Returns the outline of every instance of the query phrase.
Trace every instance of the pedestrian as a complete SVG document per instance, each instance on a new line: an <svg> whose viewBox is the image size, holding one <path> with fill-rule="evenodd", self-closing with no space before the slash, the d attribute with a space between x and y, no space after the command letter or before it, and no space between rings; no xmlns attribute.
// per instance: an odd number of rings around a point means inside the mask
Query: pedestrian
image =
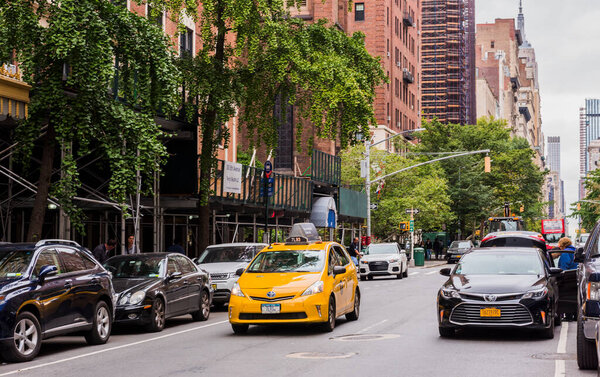
<svg viewBox="0 0 600 377"><path fill-rule="evenodd" d="M178 239L174 239L173 244L167 248L167 252L178 253L185 254L185 250L184 249L181 245L179 240Z"/></svg>
<svg viewBox="0 0 600 377"><path fill-rule="evenodd" d="M106 243L96 246L92 252L94 257L100 264L104 264L104 263L111 255L111 251L115 250L116 244L116 239L109 239Z"/></svg>
<svg viewBox="0 0 600 377"><path fill-rule="evenodd" d="M559 258L558 267L564 270L569 270L576 269L578 264L574 260L574 254L576 250L572 245L571 240L567 237L563 237L558 241L558 246L562 252Z"/></svg>
<svg viewBox="0 0 600 377"><path fill-rule="evenodd" d="M130 235L127 240L126 254L135 254L139 253L139 249L137 245L135 243L135 237L132 235Z"/></svg>
<svg viewBox="0 0 600 377"><path fill-rule="evenodd" d="M431 259L432 249L432 244L431 240L427 239L425 245L426 255L426 259L429 260Z"/></svg>
<svg viewBox="0 0 600 377"><path fill-rule="evenodd" d="M358 257L360 256L360 252L359 250L360 246L358 237L355 237L353 241L348 249L348 252L352 260L355 264L357 267L358 265Z"/></svg>
<svg viewBox="0 0 600 377"><path fill-rule="evenodd" d="M439 257L442 252L442 242L437 237L433 245L433 252L434 250L436 260L440 258Z"/></svg>

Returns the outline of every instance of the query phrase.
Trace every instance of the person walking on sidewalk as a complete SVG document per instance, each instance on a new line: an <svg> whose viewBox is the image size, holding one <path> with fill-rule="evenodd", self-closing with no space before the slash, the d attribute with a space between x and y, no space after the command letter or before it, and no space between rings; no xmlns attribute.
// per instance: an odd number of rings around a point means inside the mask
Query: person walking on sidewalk
<svg viewBox="0 0 600 377"><path fill-rule="evenodd" d="M106 243L96 246L92 252L94 257L100 264L104 264L104 263L111 255L111 251L115 250L116 244L116 239L109 239Z"/></svg>
<svg viewBox="0 0 600 377"><path fill-rule="evenodd" d="M358 236L357 238L356 236L348 249L348 253L355 264L357 267L358 265L358 258L360 255L359 246L360 248Z"/></svg>
<svg viewBox="0 0 600 377"><path fill-rule="evenodd" d="M431 259L432 249L432 245L431 240L428 239L425 244L425 248L426 254L425 256L427 260L429 260Z"/></svg>
<svg viewBox="0 0 600 377"><path fill-rule="evenodd" d="M436 260L438 259L442 252L442 243L439 239L437 237L433 245L433 252L434 250Z"/></svg>

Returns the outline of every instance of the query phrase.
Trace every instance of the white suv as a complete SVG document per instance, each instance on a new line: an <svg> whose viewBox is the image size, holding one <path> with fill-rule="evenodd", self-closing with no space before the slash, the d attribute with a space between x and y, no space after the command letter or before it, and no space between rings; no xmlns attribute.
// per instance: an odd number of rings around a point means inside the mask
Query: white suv
<svg viewBox="0 0 600 377"><path fill-rule="evenodd" d="M360 261L360 276L361 280L371 279L375 276L395 275L399 279L408 276L408 259L405 251L400 249L397 243L382 243L378 244L370 244L367 248L364 255Z"/></svg>
<svg viewBox="0 0 600 377"><path fill-rule="evenodd" d="M257 253L269 245L262 243L228 243L208 246L200 256L196 262L200 268L206 271L210 274L212 287L214 291L213 302L216 305L228 303L231 291L238 278L236 271L241 268L245 268Z"/></svg>

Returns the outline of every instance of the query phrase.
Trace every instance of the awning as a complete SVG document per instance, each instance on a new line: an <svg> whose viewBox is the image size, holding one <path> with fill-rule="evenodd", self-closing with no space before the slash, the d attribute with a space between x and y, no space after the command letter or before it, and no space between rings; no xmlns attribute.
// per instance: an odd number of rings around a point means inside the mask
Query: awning
<svg viewBox="0 0 600 377"><path fill-rule="evenodd" d="M333 197L317 197L313 202L312 211L310 221L317 227L331 228L335 228L337 224L337 213L335 201Z"/></svg>

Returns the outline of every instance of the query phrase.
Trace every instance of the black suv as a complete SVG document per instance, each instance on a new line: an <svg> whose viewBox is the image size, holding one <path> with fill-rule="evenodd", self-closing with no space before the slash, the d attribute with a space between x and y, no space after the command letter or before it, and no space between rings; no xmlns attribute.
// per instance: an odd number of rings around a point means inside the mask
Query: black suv
<svg viewBox="0 0 600 377"><path fill-rule="evenodd" d="M19 362L32 360L40 350L42 339L74 332L83 332L88 344L103 344L110 338L113 316L113 298L114 292L110 275L100 264L96 262L89 252L74 242L61 240L42 240L35 244L9 244L0 246L0 341L2 359Z"/></svg>
<svg viewBox="0 0 600 377"><path fill-rule="evenodd" d="M600 221L594 228L584 247L578 248L575 254L575 261L579 263L577 271L578 285L577 297L578 301L577 332L577 358L579 369L596 369L598 366L598 357L596 351L596 327L600 320L600 250L599 246L600 230Z"/></svg>

